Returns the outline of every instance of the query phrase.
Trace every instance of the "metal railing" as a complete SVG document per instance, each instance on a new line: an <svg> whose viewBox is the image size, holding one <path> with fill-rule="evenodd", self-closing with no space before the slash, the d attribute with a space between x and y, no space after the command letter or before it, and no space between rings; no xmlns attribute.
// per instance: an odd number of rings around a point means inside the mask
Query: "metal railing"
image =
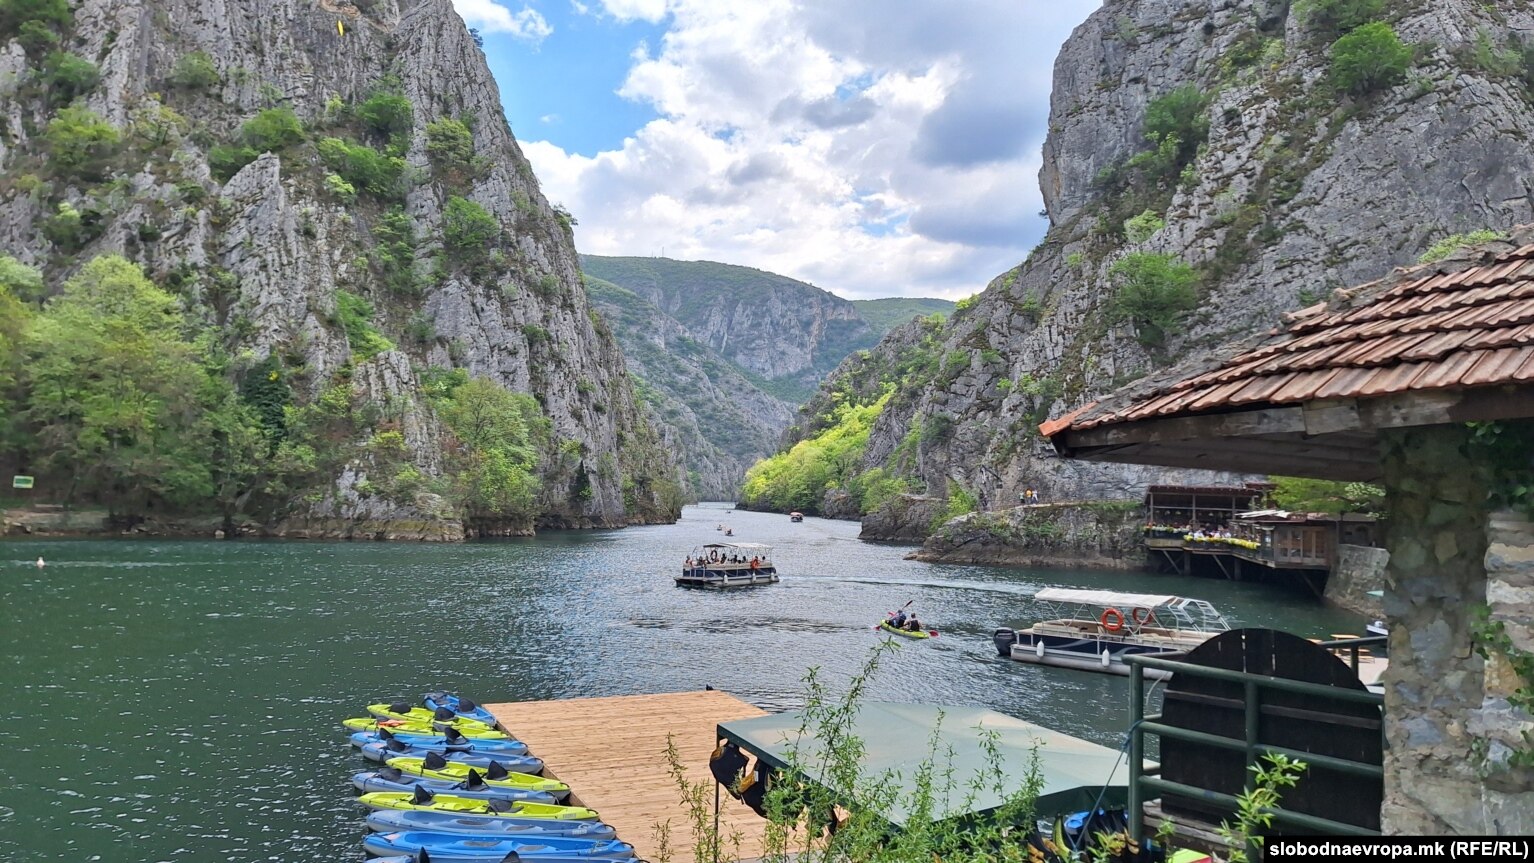
<svg viewBox="0 0 1534 863"><path fill-rule="evenodd" d="M1181 652L1124 656L1130 667L1131 694L1128 803L1131 835L1137 840L1144 840L1144 802L1160 793L1196 799L1235 810L1239 802L1233 795L1162 779L1159 768L1144 768L1145 734L1245 752L1247 766L1255 765L1263 754L1280 754L1324 769L1364 777L1383 778L1382 766L1260 743L1257 738L1264 689L1309 695L1347 702L1383 706L1383 696L1377 693L1218 668L1207 667L1176 660L1185 654ZM1163 724L1161 714L1145 715L1145 668L1243 684L1244 740ZM1267 811L1276 823L1323 835L1379 835L1378 831L1276 807ZM1346 651L1351 669L1358 669L1360 648L1385 644L1385 636L1322 642L1317 644L1339 655ZM1381 721L1382 742L1385 727Z"/></svg>

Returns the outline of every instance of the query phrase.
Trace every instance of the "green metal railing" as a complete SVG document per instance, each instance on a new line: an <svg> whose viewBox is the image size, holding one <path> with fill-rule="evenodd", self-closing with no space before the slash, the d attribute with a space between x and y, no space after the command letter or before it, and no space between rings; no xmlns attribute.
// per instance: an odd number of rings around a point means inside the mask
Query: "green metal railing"
<svg viewBox="0 0 1534 863"><path fill-rule="evenodd" d="M1131 693L1128 805L1131 834L1137 840L1144 839L1144 802L1160 793L1199 799L1235 810L1239 802L1236 796L1161 779L1158 768L1144 768L1145 734L1245 752L1247 765L1255 765L1263 754L1280 754L1328 770L1364 777L1383 778L1382 766L1264 744L1257 740L1264 689L1315 696L1343 702L1383 705L1382 694L1192 664L1175 659L1184 653L1169 653L1128 655ZM1244 739L1236 739L1163 724L1161 714L1144 715L1146 668L1236 683L1243 685ZM1302 813L1286 811L1280 807L1268 810L1276 823L1323 835L1380 835L1377 831ZM1358 669L1359 648L1385 644L1385 636L1324 642L1318 645L1348 655L1352 669Z"/></svg>

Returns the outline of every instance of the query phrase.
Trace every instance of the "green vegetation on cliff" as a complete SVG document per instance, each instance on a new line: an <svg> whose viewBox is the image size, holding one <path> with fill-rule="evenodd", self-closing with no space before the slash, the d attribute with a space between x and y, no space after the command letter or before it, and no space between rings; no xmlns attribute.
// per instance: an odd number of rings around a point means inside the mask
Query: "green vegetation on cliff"
<svg viewBox="0 0 1534 863"><path fill-rule="evenodd" d="M956 304L952 301L933 298L919 298L900 297L868 300L853 300L853 304L866 322L881 335L916 318L924 318L934 314L945 317L953 313Z"/></svg>
<svg viewBox="0 0 1534 863"><path fill-rule="evenodd" d="M862 473L862 461L871 427L894 393L891 386L876 400L866 405L844 400L823 421L824 428L813 437L801 440L788 450L757 463L747 473L741 494L743 505L755 508L820 513L826 491L845 489L858 500L869 493L885 496L892 494L890 478L883 474L873 478Z"/></svg>
<svg viewBox="0 0 1534 863"><path fill-rule="evenodd" d="M276 514L294 496L316 494L348 464L367 475L357 489L405 503L428 491L468 518L503 520L529 526L537 512L541 455L551 447L550 423L535 399L459 370L425 369L425 397L452 435L442 476L427 477L411 461L399 418L389 407L360 403L349 382L350 367L311 400L300 402L294 390L308 372L278 356L229 355L220 331L188 317L179 298L152 282L139 267L115 255L93 259L46 303L44 282L36 271L0 255L0 446L7 454L7 467L38 475L42 499L102 505L123 516L186 512ZM372 327L373 306L358 295L337 291L337 317L359 362L393 346Z"/></svg>

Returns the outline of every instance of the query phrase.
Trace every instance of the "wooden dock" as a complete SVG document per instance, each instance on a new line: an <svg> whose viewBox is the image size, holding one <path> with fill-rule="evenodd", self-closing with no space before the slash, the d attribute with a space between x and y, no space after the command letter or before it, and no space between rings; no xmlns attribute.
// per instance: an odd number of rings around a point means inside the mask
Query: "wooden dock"
<svg viewBox="0 0 1534 863"><path fill-rule="evenodd" d="M690 782L709 782L708 805L712 815L713 780L708 768L718 723L764 715L764 711L721 691L489 704L484 705L512 735L527 743L532 753L545 761L545 774L570 784L576 803L597 810L603 820L615 828L619 839L635 846L637 857L653 860L659 856L656 826L670 821L670 858L679 862L693 859L694 839L680 793L666 759L667 737L671 735ZM738 854L742 858L761 857L764 820L726 794L721 794L720 831L730 852L729 837L738 832L742 839Z"/></svg>

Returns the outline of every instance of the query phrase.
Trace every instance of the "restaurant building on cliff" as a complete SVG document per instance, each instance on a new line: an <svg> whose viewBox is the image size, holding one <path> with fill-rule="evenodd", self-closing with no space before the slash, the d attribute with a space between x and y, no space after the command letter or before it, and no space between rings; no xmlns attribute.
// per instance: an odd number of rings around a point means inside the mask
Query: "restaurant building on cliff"
<svg viewBox="0 0 1534 863"><path fill-rule="evenodd" d="M1384 832L1400 834L1534 834L1534 506L1534 226L1524 226L1507 240L1467 248L1440 262L1400 269L1382 280L1334 292L1327 301L1287 315L1279 328L1147 378L1040 426L1059 454L1070 458L1377 483L1386 489L1388 569L1384 601L1391 662L1385 676Z"/></svg>

